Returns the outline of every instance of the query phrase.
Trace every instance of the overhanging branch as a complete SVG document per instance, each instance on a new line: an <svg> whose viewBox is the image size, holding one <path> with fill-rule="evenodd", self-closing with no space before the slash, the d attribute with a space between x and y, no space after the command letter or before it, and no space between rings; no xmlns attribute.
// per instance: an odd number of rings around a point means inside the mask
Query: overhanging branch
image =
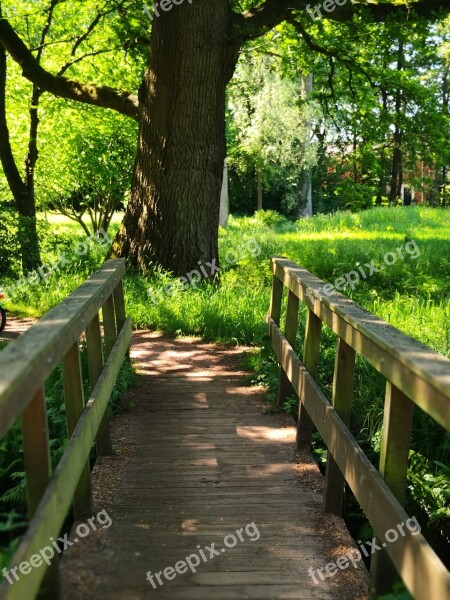
<svg viewBox="0 0 450 600"><path fill-rule="evenodd" d="M7 19L0 19L0 43L16 62L22 67L22 75L42 90L51 93L56 96L65 98L92 105L111 109L138 120L138 99L136 95L128 92L122 92L106 86L97 86L83 83L53 75L40 66L35 58L16 33Z"/></svg>
<svg viewBox="0 0 450 600"><path fill-rule="evenodd" d="M404 4L362 2L353 2L349 0L342 6L335 5L330 12L323 10L323 2L311 2L311 0L267 0L259 5L238 15L236 21L239 32L244 40L256 39L277 25L290 18L294 12L306 12L307 7L319 7L324 18L331 20L350 23L355 15L364 16L382 22L393 16L413 17L414 16L430 19L440 14L444 15L450 12L450 0L418 0L414 1L404 0Z"/></svg>

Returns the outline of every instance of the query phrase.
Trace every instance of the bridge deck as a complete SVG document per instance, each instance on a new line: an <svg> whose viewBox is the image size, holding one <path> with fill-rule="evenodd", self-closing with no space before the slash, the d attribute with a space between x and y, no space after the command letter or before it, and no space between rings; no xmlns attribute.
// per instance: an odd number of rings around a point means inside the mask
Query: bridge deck
<svg viewBox="0 0 450 600"><path fill-rule="evenodd" d="M63 567L63 600L95 599L115 600L168 599L172 600L321 599L359 600L367 597L367 574L364 568L341 571L315 586L308 573L309 567L320 568L351 550L354 545L341 519L321 513L321 476L308 455L298 465L294 451L294 429L284 416L263 414L265 403L261 394L246 386L239 351L187 340L168 340L142 331L135 335L131 353L139 373L138 383L128 395L134 406L116 420L113 429L116 457L98 459L93 475L96 510L106 510L112 521L112 526L91 533L65 552ZM194 553L199 553L190 562L201 562L194 574L180 563L175 577L172 567ZM199 551L213 544L213 558L209 549L204 550L205 563ZM145 577L149 570L153 576L153 585Z"/></svg>

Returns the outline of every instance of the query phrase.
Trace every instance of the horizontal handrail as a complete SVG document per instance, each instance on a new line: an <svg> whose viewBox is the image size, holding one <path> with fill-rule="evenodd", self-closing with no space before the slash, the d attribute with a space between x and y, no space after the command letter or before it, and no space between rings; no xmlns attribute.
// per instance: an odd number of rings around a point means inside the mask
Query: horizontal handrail
<svg viewBox="0 0 450 600"><path fill-rule="evenodd" d="M270 261L273 275L290 290L316 315L360 355L441 425L450 431L450 360L395 328L366 310L345 296L335 291L329 295L323 293L323 289L327 284L300 266L287 259L275 257Z"/></svg>
<svg viewBox="0 0 450 600"><path fill-rule="evenodd" d="M0 352L0 368L2 375L0 382L0 438L4 435L15 419L19 417L27 404L71 346L75 343L121 280L125 272L125 261L121 259L109 261L76 290L12 343Z"/></svg>
<svg viewBox="0 0 450 600"><path fill-rule="evenodd" d="M411 338L364 309L300 266L285 258L275 257L271 261L273 282L270 314L267 318L272 347L281 365L279 404L283 403L292 387L299 399L299 413L297 427L297 448L310 447L313 427L317 428L328 449L324 496L324 511L341 514L345 480L347 482L372 525L379 539L395 525L403 523L409 518L403 507L414 403L448 431L450 427L450 360ZM450 574L421 533L409 531L394 544L383 545L382 550L372 557L371 572L374 588L388 591L395 578L394 566L409 590L417 600L432 598L450 600ZM356 353L367 360L387 381L379 471L373 466L349 431ZM338 335L331 405L314 379L318 366L322 322ZM299 300L307 306L307 316L303 363L294 350L297 329ZM285 333L279 328L284 287L288 290L286 310Z"/></svg>

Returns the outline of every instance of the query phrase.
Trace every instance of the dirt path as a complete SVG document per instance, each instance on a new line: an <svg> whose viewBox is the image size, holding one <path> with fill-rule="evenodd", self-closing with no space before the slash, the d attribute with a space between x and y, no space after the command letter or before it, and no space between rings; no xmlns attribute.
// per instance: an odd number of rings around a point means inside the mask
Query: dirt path
<svg viewBox="0 0 450 600"><path fill-rule="evenodd" d="M171 340L146 332L138 332L134 337L131 354L139 373L138 383L127 395L132 407L117 419L112 430L116 456L98 460L93 474L96 511L105 510L113 522L110 526L93 531L66 551L63 561L63 599L129 600L154 599L212 600L279 599L361 600L366 598L367 576L365 569L351 567L316 585L308 574L309 567L317 569L351 550L354 545L341 519L320 513L322 477L308 455L299 465L294 452L295 429L285 416L264 414L266 403L261 393L245 385L240 349L225 348L192 340ZM188 556L196 565L194 574L185 561Z"/></svg>
<svg viewBox="0 0 450 600"><path fill-rule="evenodd" d="M22 318L11 316L9 312L7 315L7 323L5 329L0 334L0 342L10 341L17 338L20 334L26 331L37 319L31 318Z"/></svg>

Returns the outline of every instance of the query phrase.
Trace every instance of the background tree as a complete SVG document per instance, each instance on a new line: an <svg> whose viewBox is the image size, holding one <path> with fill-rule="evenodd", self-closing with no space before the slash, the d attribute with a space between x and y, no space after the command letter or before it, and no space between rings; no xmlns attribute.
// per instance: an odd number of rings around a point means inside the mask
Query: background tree
<svg viewBox="0 0 450 600"><path fill-rule="evenodd" d="M246 172L248 168L254 171L257 191L257 210L263 209L263 189L278 188L276 184L281 179L284 183L284 193L278 194L278 202L277 209L287 213L293 212L298 202L300 175L302 168L312 166L315 162L316 153L314 145L310 143L312 127L310 122L317 117L317 110L311 105L302 102L301 82L283 77L277 57L259 51L249 56L245 55L240 60L229 89L228 104L229 109L228 142L231 164L236 171Z"/></svg>

